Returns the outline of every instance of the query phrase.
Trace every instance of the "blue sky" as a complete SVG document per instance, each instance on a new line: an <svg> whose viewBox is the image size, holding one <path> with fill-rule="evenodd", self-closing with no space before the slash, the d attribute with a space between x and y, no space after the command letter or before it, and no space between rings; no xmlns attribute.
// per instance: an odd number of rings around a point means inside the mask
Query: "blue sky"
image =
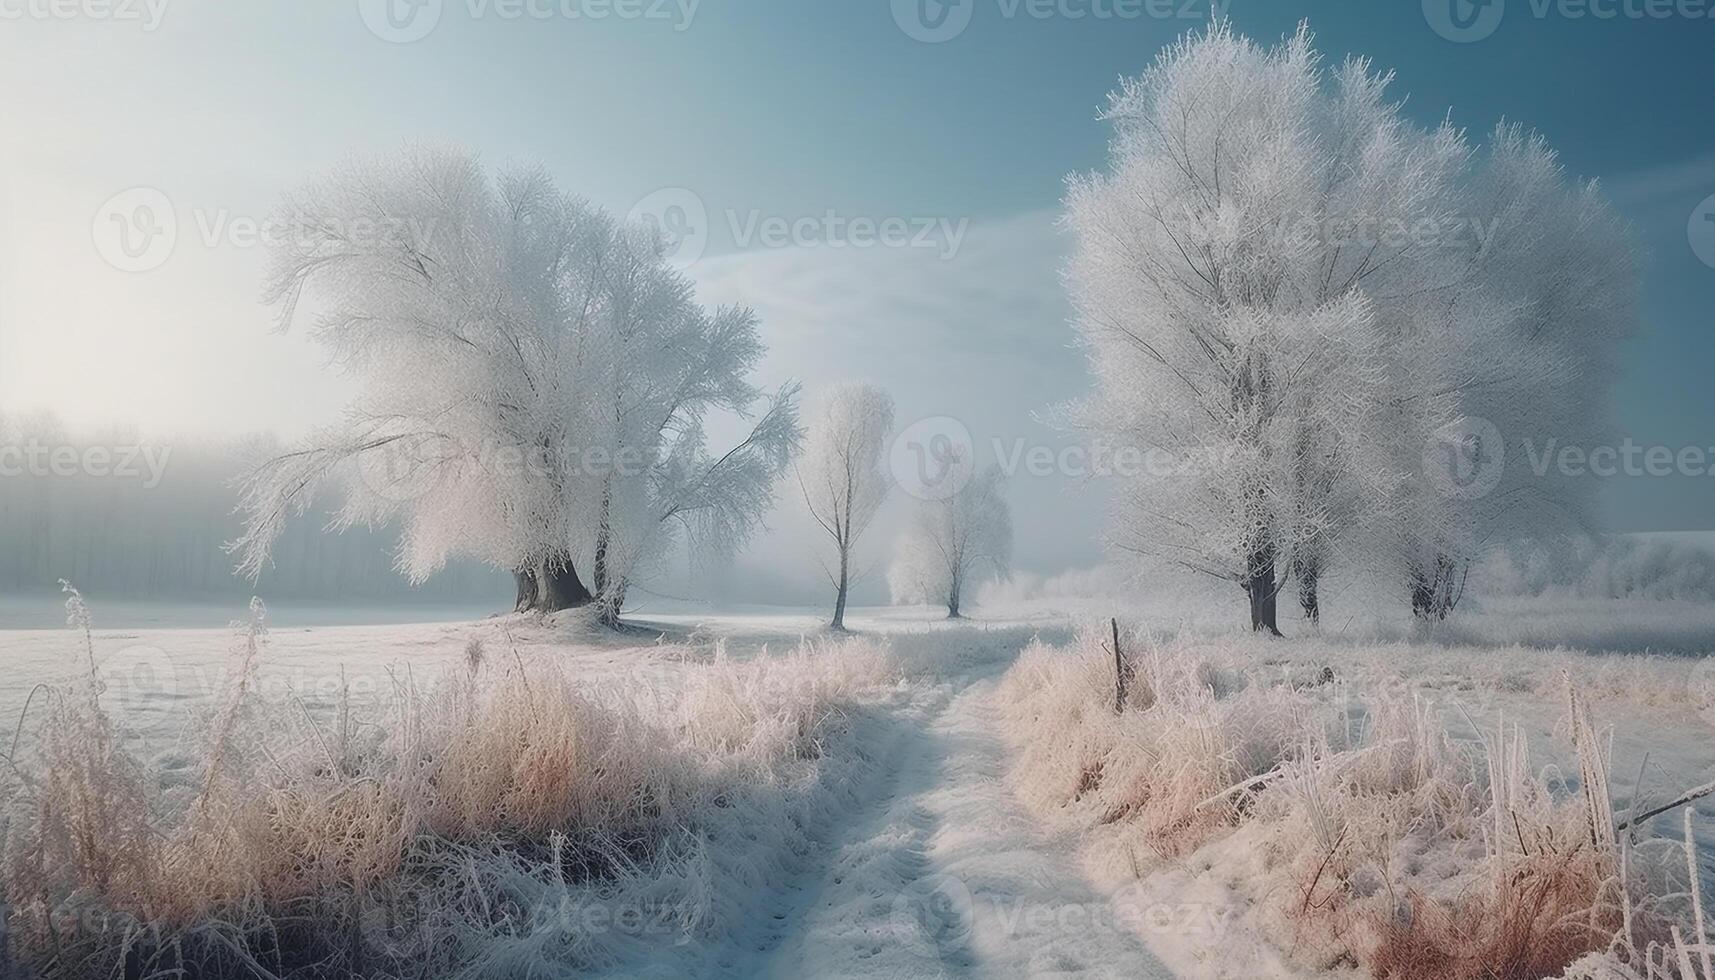
<svg viewBox="0 0 1715 980"><path fill-rule="evenodd" d="M968 0L944 9L933 0L635 0L648 16L591 18L616 0L541 0L516 18L504 0L443 0L426 37L395 44L368 28L360 0L256 4L168 0L159 22L47 16L39 0L0 1L0 351L0 405L52 407L78 425L122 418L154 433L302 428L332 416L349 392L300 336L275 335L256 299L261 251L207 228L266 212L285 189L355 153L390 151L411 140L468 145L492 161L539 160L567 187L622 212L666 187L690 190L709 215L707 249L689 269L710 299L755 304L773 351L763 381L866 376L895 390L902 421L945 414L966 422L982 447L996 439L1059 444L1032 413L1080 392L1084 381L1057 278L1061 241L1052 226L1065 174L1102 166L1107 135L1094 113L1119 76L1143 71L1160 47L1207 16L1208 5L1180 0ZM1327 58L1358 52L1395 71L1410 114L1428 125L1447 115L1479 137L1503 116L1542 130L1575 173L1603 178L1645 248L1645 334L1632 347L1615 395L1617 428L1643 444L1714 446L1715 270L1697 259L1686 236L1692 213L1715 189L1715 130L1707 124L1714 23L1690 0L1666 18L1627 16L1620 0L1594 0L1611 18L1575 17L1577 0L1497 0L1505 14L1491 35L1463 44L1436 33L1437 2L1234 2L1227 12L1242 33L1273 40L1307 17ZM1045 571L1096 560L1100 494L1026 477L1015 481L1014 506L1041 516L1020 522L1020 564ZM91 221L114 193L143 185L169 198L182 226L170 261L146 274L114 271L91 248ZM825 238L779 247L732 240L750 222L826 215L961 228L956 254L917 248L830 249ZM1606 522L1615 529L1713 528L1711 478L1617 479L1606 486ZM967 26L950 41L924 44L910 33L944 13Z"/></svg>

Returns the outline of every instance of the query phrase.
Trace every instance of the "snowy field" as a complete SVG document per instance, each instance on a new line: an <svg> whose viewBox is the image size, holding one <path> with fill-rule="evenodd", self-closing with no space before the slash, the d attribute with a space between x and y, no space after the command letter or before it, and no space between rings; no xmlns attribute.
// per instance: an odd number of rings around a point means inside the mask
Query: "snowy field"
<svg viewBox="0 0 1715 980"><path fill-rule="evenodd" d="M608 706L623 731L669 719L656 763L686 782L671 791L677 839L642 845L576 881L544 881L519 858L510 883L469 884L456 896L407 889L415 910L403 926L396 906L358 918L365 941L406 963L436 955L487 977L552 967L553 975L1267 977L1367 974L1350 958L1312 954L1340 946L1279 911L1284 878L1266 859L1288 825L1215 815L1166 847L1145 803L1133 814L1093 814L1083 786L1057 799L1055 786L1090 781L1063 766L1080 723L1110 725L1111 677L1096 600L1075 611L1047 600L950 624L927 609L851 610L852 639L821 639L819 610L661 611L636 617L648 629L618 635L519 616L401 626L277 627L258 637L252 670L243 673L248 636L228 629L101 629L99 606L90 636L104 709L126 754L146 772L138 797L164 820L190 826L218 767L280 793L302 776L287 777L297 752L319 757L337 732L384 728L400 692L456 689L465 675L520 680L535 707L545 678L563 679L570 703ZM1381 627L1273 642L1218 627L1216 613L1172 616L1172 608L1121 611L1138 674L1160 689L1143 701L1135 679L1127 718L1145 726L1181 709L1162 680L1177 661L1200 663L1194 685L1226 721L1200 723L1266 726L1274 716L1346 718L1323 752L1359 746L1378 704L1417 706L1416 726L1437 726L1480 761L1488 738L1528 745L1529 773L1563 803L1583 790L1566 720L1569 682L1601 737L1614 813L1661 803L1715 775L1715 659L1715 609L1689 604L1518 599L1491 605L1434 634L1396 635ZM0 632L8 670L0 711L23 722L20 760L67 750L36 744L55 684L70 702L89 668L82 635L60 629ZM1683 910L1685 857L1674 858L1683 810L1650 820L1631 859L1658 882L1663 915ZM1482 863L1470 854L1421 839L1401 881L1453 880ZM422 902L470 903L479 892L537 910L501 923L493 912L430 928ZM1230 773L1264 777L1279 762L1238 745L1213 750ZM1703 872L1715 876L1715 804L1705 800L1695 827ZM1195 761L1197 754L1139 727L1131 752ZM208 742L233 717L254 728L233 739L229 758L209 763ZM1261 789L1243 812L1266 813L1290 792ZM237 920L215 900L207 915ZM479 847L464 859L499 861Z"/></svg>

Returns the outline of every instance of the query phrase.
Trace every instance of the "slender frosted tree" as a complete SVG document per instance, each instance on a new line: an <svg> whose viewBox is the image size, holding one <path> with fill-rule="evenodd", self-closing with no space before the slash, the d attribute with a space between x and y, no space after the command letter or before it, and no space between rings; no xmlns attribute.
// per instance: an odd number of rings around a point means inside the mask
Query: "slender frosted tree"
<svg viewBox="0 0 1715 980"><path fill-rule="evenodd" d="M997 467L978 472L966 486L947 498L920 501L905 533L901 537L887 580L895 604L935 603L946 606L950 619L961 618L964 597L970 587L989 577L1005 577L1010 569L1013 538L1011 511L1005 496L1004 476Z"/></svg>
<svg viewBox="0 0 1715 980"><path fill-rule="evenodd" d="M886 392L869 384L846 382L827 390L810 420L805 451L797 466L797 481L810 515L828 539L832 554L822 565L836 594L830 627L842 631L850 586L858 575L853 563L855 546L885 499L889 478L883 466L883 456L894 419L894 402Z"/></svg>

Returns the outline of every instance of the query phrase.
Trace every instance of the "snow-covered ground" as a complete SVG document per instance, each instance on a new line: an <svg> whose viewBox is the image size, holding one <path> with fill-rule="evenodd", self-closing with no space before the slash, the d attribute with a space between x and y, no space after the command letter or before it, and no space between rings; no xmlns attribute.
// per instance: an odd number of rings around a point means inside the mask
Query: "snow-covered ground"
<svg viewBox="0 0 1715 980"><path fill-rule="evenodd" d="M614 976L1093 977L1297 976L1281 951L1292 943L1255 912L1253 840L1239 832L1185 854L1141 862L1077 820L1032 806L1018 790L1019 746L1010 740L996 692L1003 676L1032 642L1065 647L1077 625L1065 610L1023 605L950 624L927 609L858 609L847 615L854 631L888 646L900 680L859 699L816 763L819 775L790 804L802 838L746 881L720 885L747 896L719 928L623 945L623 960L602 967ZM1128 621L1251 657L1257 676L1289 677L1329 668L1342 696L1387 690L1432 703L1454 737L1474 739L1503 718L1527 735L1535 763L1577 772L1560 739L1565 677L1587 694L1598 724L1613 728L1612 791L1619 809L1629 806L1641 773L1647 803L1715 777L1715 659L1715 609L1678 603L1565 604L1523 599L1491 604L1432 635L1340 630L1273 643L1222 630L1219 611L1132 610ZM357 702L409 682L424 685L462 661L473 639L493 658L551 659L589 688L677 689L717 645L736 662L781 655L821 628L819 610L713 612L689 608L641 613L647 631L619 635L578 632L513 616L459 622L273 628L259 666L257 687L263 694L300 701L319 717L343 691ZM103 629L98 606L92 638L106 705L140 758L182 756L186 720L205 710L223 686L235 641L227 629ZM0 631L0 718L42 709L37 685L73 683L89 669L80 635L57 629ZM1696 826L1706 872L1715 865L1714 803ZM1656 819L1648 832L1671 839L1680 825L1678 812Z"/></svg>

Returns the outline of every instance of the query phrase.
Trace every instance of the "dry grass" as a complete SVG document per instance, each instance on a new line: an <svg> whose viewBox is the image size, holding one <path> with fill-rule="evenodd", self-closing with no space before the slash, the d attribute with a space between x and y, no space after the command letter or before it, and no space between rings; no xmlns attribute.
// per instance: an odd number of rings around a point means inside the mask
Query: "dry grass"
<svg viewBox="0 0 1715 980"><path fill-rule="evenodd" d="M1255 902L1248 914L1299 969L1357 966L1373 976L1430 980L1527 980L1556 975L1593 955L1614 972L1578 974L1598 978L1679 976L1644 972L1646 959L1674 948L1668 925L1679 911L1699 923L1704 914L1650 888L1662 869L1647 876L1617 826L1607 788L1607 736L1592 725L1588 704L1560 677L1577 773L1534 767L1522 731L1501 719L1478 740L1452 738L1437 711L1397 685L1356 692L1336 671L1261 662L1258 649L1186 639L1161 642L1135 636L1124 641L1136 673L1124 712L1114 711L1114 662L1105 630L1091 630L1063 649L1039 645L1027 650L1004 680L998 697L1018 754L1014 785L1028 802L1085 826L1105 859L1144 874L1192 855L1212 868L1227 860L1233 881Z"/></svg>
<svg viewBox="0 0 1715 980"><path fill-rule="evenodd" d="M549 659L489 655L477 644L432 687L400 674L378 704L359 706L344 697L328 711L259 696L253 678L267 642L259 605L236 637L228 690L196 738L200 749L186 773L160 773L131 758L100 705L100 681L48 695L5 778L4 885L10 920L8 955L47 976L513 977L618 963L642 943L683 941L742 916L756 884L783 876L826 800L820 759L845 737L863 696L894 683L898 672L885 648L862 640L804 646L781 657L677 663L678 692L636 686L593 692Z"/></svg>

